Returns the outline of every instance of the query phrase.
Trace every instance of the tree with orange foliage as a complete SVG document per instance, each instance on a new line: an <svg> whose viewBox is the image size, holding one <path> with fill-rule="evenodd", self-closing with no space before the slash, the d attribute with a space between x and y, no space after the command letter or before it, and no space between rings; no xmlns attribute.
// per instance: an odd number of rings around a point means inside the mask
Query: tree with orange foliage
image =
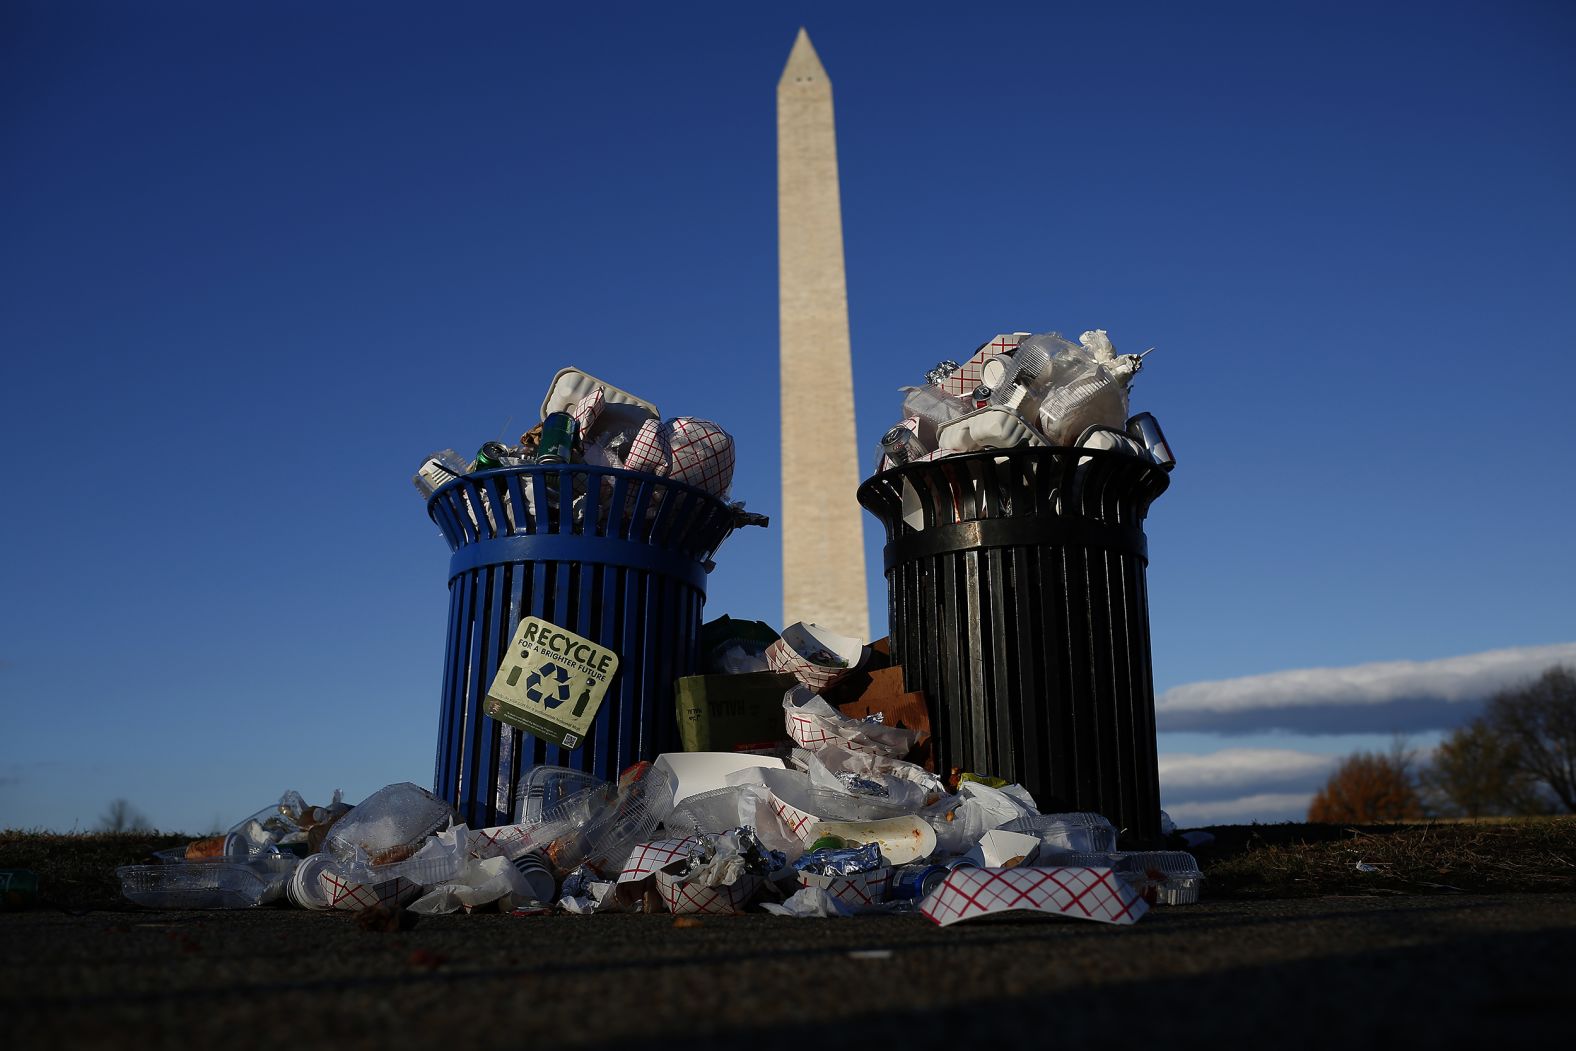
<svg viewBox="0 0 1576 1051"><path fill-rule="evenodd" d="M1327 782L1312 799L1307 820L1313 823L1381 824L1421 818L1424 811L1412 772L1412 756L1398 740L1388 754L1364 751L1355 753L1343 759Z"/></svg>

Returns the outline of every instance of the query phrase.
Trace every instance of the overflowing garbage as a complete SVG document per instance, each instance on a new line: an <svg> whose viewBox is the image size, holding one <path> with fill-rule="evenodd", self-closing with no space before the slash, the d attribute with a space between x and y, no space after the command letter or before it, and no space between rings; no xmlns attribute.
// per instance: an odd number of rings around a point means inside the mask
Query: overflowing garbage
<svg viewBox="0 0 1576 1051"><path fill-rule="evenodd" d="M997 913L1026 911L1117 924L1135 923L1152 906L1197 902L1202 875L1192 856L1180 850L1118 850L1118 830L1097 813L1042 813L1026 788L976 772L937 773L923 764L929 732L883 710L903 711L902 693L883 692L880 650L801 623L749 656L726 644L715 655L739 676L792 681L776 702L781 742L765 754L730 751L668 753L630 767L611 783L570 767L537 766L521 777L512 824L475 829L459 824L450 805L414 783L389 784L351 808L336 795L326 806L310 806L294 791L227 832L162 854L156 863L118 869L126 898L157 908L238 908L278 903L318 911L439 913L493 911L522 915L642 912L722 916L758 910L795 918L919 912L941 926ZM758 634L748 622L733 622L735 634Z"/></svg>
<svg viewBox="0 0 1576 1051"><path fill-rule="evenodd" d="M589 517L599 530L657 516L663 501L631 492L616 500L614 470L637 472L699 489L721 500L728 497L735 466L734 440L719 424L695 417L663 418L657 405L570 365L556 372L541 406L541 422L520 436L516 445L494 440L484 443L470 460L450 448L431 454L420 465L412 481L424 500L430 500L440 488L465 476L507 467L579 465L584 470L568 473L573 531L581 532ZM505 534L520 521L538 519L540 502L556 509L566 496L560 487L542 480L533 485L464 494L463 507L473 529ZM766 518L744 511L742 502L730 503L736 525L765 525ZM588 493L588 478L599 474L600 493ZM506 507L512 497L520 507Z"/></svg>
<svg viewBox="0 0 1576 1051"><path fill-rule="evenodd" d="M1131 925L1153 906L1195 903L1203 877L1190 853L1167 849L1178 837L1161 814L1166 840L1131 842L1102 814L1044 811L1028 789L985 770L938 769L927 697L908 688L883 639L869 645L806 622L783 628L723 617L699 628L699 673L642 685L646 690L671 691L682 748L628 766L612 781L566 766L520 764L507 732L501 737L498 794L481 812L508 824L469 828L449 801L412 783L390 784L350 807L339 796L313 807L294 791L220 835L118 871L127 899L157 908L238 908L273 904L367 914L395 928L413 915L489 911L515 915L645 913L729 915L756 910L796 918L918 913L943 926L1011 911ZM693 417L663 418L656 405L572 367L553 376L538 424L512 445L489 441L469 460L448 449L425 459L413 480L456 550L481 538L547 533L627 537L669 514L673 502L651 498L652 478L693 488L694 504L731 517L698 551L708 552L733 525L765 523L727 500L734 468L733 439L716 423ZM1145 355L1118 355L1104 330L1070 341L1054 333L998 335L962 364L941 362L919 387L904 388L903 419L881 439L877 472L957 454L1021 445L1117 450L1169 469L1175 461L1152 414L1129 416L1128 388ZM513 636L485 690L484 713L576 757L621 660L620 654L542 615L509 609ZM572 465L576 471L509 471L504 468Z"/></svg>
<svg viewBox="0 0 1576 1051"><path fill-rule="evenodd" d="M883 434L876 456L876 473L906 464L990 449L1049 446L1112 449L1149 459L1168 470L1176 463L1156 420L1149 412L1129 417L1129 387L1153 347L1140 354L1118 354L1104 329L1084 332L1075 343L1056 333L1003 333L981 346L962 364L945 359L926 373L924 386L903 386L902 420Z"/></svg>

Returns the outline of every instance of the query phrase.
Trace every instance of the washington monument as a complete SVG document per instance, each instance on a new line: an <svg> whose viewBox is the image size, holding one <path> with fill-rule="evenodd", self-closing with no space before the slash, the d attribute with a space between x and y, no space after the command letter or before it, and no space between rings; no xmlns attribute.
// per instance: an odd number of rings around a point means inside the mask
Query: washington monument
<svg viewBox="0 0 1576 1051"><path fill-rule="evenodd" d="M806 32L800 29L777 87L780 339L783 509L782 513L784 624L806 620L862 641L870 639L861 511L855 496L862 458L856 443L842 227L831 84Z"/></svg>

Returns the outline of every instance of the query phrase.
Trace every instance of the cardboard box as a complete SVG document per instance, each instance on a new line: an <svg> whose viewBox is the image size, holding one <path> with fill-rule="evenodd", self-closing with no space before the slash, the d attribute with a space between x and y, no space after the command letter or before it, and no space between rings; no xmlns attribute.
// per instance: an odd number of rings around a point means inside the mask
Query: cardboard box
<svg viewBox="0 0 1576 1051"><path fill-rule="evenodd" d="M682 745L685 751L727 751L772 754L784 753L792 746L786 735L783 702L784 694L798 682L793 675L773 672L758 672L738 675L707 675L683 677L675 681L675 706Z"/></svg>
<svg viewBox="0 0 1576 1051"><path fill-rule="evenodd" d="M856 671L823 695L842 715L861 719L877 712L882 713L885 725L921 731L924 735L906 759L930 770L934 769L931 721L925 695L919 691L905 691L901 666Z"/></svg>

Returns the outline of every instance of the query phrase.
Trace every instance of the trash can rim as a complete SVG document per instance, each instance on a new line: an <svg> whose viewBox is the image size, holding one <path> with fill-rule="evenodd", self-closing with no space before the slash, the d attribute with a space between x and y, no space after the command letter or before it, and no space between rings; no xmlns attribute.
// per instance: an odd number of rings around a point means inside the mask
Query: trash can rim
<svg viewBox="0 0 1576 1051"><path fill-rule="evenodd" d="M517 466L507 466L472 472L447 481L435 489L426 502L430 518L435 501L449 489L460 485L469 479L516 474L529 476L538 473L567 471L586 474L628 478L640 482L649 480L673 489L698 495L702 498L714 501L725 508L731 506L729 501L699 487L664 476L624 469L582 464L565 464L559 465L526 464Z"/></svg>
<svg viewBox="0 0 1576 1051"><path fill-rule="evenodd" d="M902 464L885 471L879 471L865 479L858 487L857 494L861 494L868 488L884 480L903 477L905 473L914 474L921 473L923 469L947 464L970 463L987 459L999 459L1005 457L1015 459L1029 459L1048 457L1052 454L1071 454L1098 459L1132 461L1169 479L1170 472L1156 462L1119 449L1097 449L1068 446L1021 446L1007 449L988 449L952 455L935 459Z"/></svg>

